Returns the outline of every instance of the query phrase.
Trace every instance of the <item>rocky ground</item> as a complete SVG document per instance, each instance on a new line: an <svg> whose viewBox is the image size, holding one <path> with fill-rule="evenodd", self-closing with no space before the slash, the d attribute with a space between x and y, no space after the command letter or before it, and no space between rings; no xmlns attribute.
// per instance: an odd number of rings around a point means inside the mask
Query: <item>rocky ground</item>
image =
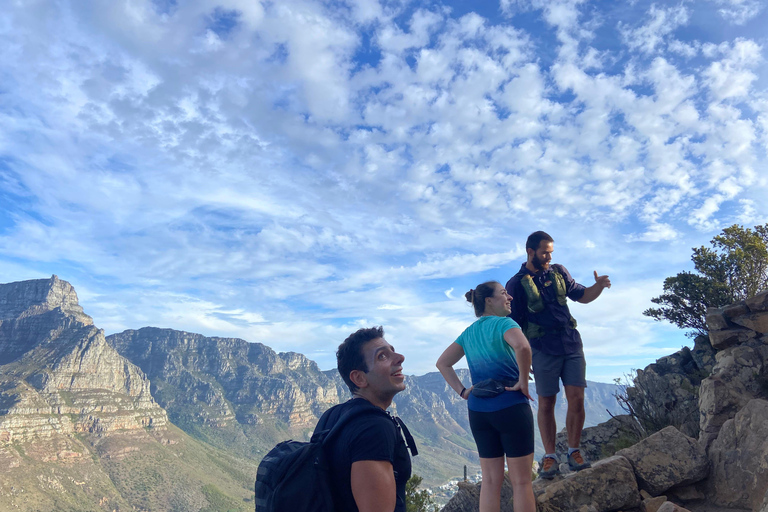
<svg viewBox="0 0 768 512"><path fill-rule="evenodd" d="M687 508L692 512L752 512L748 509L736 509L719 507L710 503L703 500L699 502L694 502L687 504Z"/></svg>

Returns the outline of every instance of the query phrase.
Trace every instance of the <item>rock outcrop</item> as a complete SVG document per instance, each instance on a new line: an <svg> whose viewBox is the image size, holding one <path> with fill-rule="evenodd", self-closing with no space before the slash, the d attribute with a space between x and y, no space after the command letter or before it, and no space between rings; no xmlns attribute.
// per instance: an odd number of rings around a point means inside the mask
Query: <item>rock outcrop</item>
<svg viewBox="0 0 768 512"><path fill-rule="evenodd" d="M726 421L710 447L709 454L712 461L712 474L708 481L713 500L720 505L735 508L744 508L757 511L764 507L764 496L768 496L768 400L752 399L733 418Z"/></svg>
<svg viewBox="0 0 768 512"><path fill-rule="evenodd" d="M694 483L704 479L709 473L709 463L706 453L696 440L685 435L674 427L669 426L628 448L620 450L617 454L626 458L631 464L640 489L646 491L652 496L656 496L673 487Z"/></svg>
<svg viewBox="0 0 768 512"><path fill-rule="evenodd" d="M701 441L705 447L710 445L717 436L723 424L754 398L768 398L768 290L750 299L724 308L709 308L707 316L707 320L714 346L717 350L716 363L710 375L701 382L700 417Z"/></svg>
<svg viewBox="0 0 768 512"><path fill-rule="evenodd" d="M671 355L661 358L643 370L638 370L632 387L627 388L627 397L633 408L643 420L643 427L649 432L654 432L668 425L673 425L690 437L698 437L700 425L699 419L699 387L703 379L710 375L715 363L715 351L706 336L699 336L695 340L693 349L686 347Z"/></svg>
<svg viewBox="0 0 768 512"><path fill-rule="evenodd" d="M537 509L541 512L583 511L604 511L628 509L640 505L641 500L632 467L626 457L614 456L595 463L592 468L571 474L566 478L560 479L547 484L539 480L536 490Z"/></svg>
<svg viewBox="0 0 768 512"><path fill-rule="evenodd" d="M102 331L93 326L93 322L79 306L76 292L70 284L53 276L49 279L0 285L0 443L28 439L32 437L83 432L103 434L118 430L164 427L167 421L166 412L152 399L149 382L144 374L107 344Z"/></svg>

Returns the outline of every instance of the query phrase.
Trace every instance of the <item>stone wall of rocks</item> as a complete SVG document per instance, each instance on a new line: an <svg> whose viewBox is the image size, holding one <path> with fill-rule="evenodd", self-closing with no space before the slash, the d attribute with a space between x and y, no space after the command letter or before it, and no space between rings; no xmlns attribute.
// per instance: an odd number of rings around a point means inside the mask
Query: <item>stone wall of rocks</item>
<svg viewBox="0 0 768 512"><path fill-rule="evenodd" d="M706 336L699 336L695 339L693 349L686 347L675 353L659 359L642 370L638 370L631 387L627 388L627 398L644 423L642 426L649 434L669 425L673 425L687 435L693 437L698 437L700 427L699 414L699 388L702 380L710 374L715 364L715 350Z"/></svg>
<svg viewBox="0 0 768 512"><path fill-rule="evenodd" d="M709 308L707 315L707 325L710 331L711 342L716 351L716 363L709 377L701 382L699 406L700 412L700 440L706 448L715 440L725 421L735 417L736 413L754 398L768 398L768 290L750 299L722 308Z"/></svg>

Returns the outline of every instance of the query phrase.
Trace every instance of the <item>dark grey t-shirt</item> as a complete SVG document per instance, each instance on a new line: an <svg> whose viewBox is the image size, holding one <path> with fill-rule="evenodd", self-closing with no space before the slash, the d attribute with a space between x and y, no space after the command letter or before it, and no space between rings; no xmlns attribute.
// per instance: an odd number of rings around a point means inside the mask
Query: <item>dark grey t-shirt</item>
<svg viewBox="0 0 768 512"><path fill-rule="evenodd" d="M395 475L397 501L394 512L405 512L405 485L411 474L411 462L406 444L393 418L380 408L361 398L355 398L338 405L325 412L317 427L330 428L342 414L346 413L350 408L359 407L371 411L353 419L342 430L326 449L333 476L332 491L337 512L358 512L351 489L351 467L354 462L367 460L380 461L388 461L392 464Z"/></svg>

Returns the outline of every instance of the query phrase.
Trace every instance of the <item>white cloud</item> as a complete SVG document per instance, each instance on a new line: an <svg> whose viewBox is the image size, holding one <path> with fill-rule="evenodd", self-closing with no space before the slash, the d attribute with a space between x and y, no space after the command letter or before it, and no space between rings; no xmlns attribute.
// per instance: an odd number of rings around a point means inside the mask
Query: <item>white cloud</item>
<svg viewBox="0 0 768 512"><path fill-rule="evenodd" d="M405 307L404 306L392 304L385 304L380 306L376 309L385 310L397 310L402 309Z"/></svg>
<svg viewBox="0 0 768 512"><path fill-rule="evenodd" d="M718 13L722 18L737 25L742 25L754 18L765 9L764 3L759 0L712 0L715 5L719 6Z"/></svg>
<svg viewBox="0 0 768 512"><path fill-rule="evenodd" d="M633 3L620 11L581 1L501 2L507 17L454 16L446 5L352 0L339 4L294 0L275 3L196 0L163 7L152 2L10 3L0 15L0 72L5 79L0 124L0 263L7 280L55 273L84 287L98 324L112 329L158 324L314 350L326 358L347 329L368 321L392 324L394 334L420 333L413 347L447 343L473 316L453 290L467 289L480 279L506 279L523 258L522 242L531 231L544 228L589 262L611 244L615 261L645 249L629 241L653 241L642 267L660 280L677 271L652 260L683 266L674 244L699 245L701 235L737 219L764 220L768 129L762 35L749 28L762 20L744 1L727 4L753 17L736 38L714 39L694 23L704 15L718 16L710 3L664 6ZM135 311L120 312L119 304L136 304Z"/></svg>
<svg viewBox="0 0 768 512"><path fill-rule="evenodd" d="M678 235L677 231L669 225L661 223L663 224L651 224L647 230L641 234L632 234L627 236L626 238L628 242L635 242L639 241L652 242L656 242L668 240L674 240Z"/></svg>
<svg viewBox="0 0 768 512"><path fill-rule="evenodd" d="M688 23L690 16L689 10L682 4L665 8L652 3L647 14L647 20L645 24L636 28L630 28L625 24L620 24L619 28L629 48L635 50L639 50L648 54L655 52L658 47L664 44L665 39L679 27L684 26Z"/></svg>
<svg viewBox="0 0 768 512"><path fill-rule="evenodd" d="M705 53L714 56L723 55L723 59L712 63L703 73L706 82L716 100L720 100L743 97L749 93L751 85L758 78L750 69L762 60L762 48L754 41L743 39L736 39L732 45L726 42L717 46L711 45L705 47Z"/></svg>

